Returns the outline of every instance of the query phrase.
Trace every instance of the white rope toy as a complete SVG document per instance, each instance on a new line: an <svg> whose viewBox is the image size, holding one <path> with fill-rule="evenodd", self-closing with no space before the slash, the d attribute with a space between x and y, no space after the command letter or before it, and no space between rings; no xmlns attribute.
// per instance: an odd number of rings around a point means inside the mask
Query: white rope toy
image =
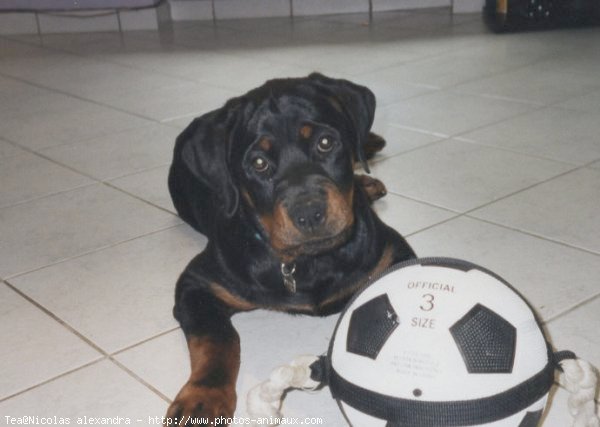
<svg viewBox="0 0 600 427"><path fill-rule="evenodd" d="M261 383L250 390L247 396L247 407L248 415L252 418L269 418L273 420L275 425L279 425L278 419L282 417L280 410L284 392L290 388L314 390L321 384L311 379L311 371L310 366L319 359L310 355L296 357L289 365L277 367L271 374L268 380ZM559 384L571 393L568 402L569 410L574 419L572 427L600 427L600 419L596 413L595 397L598 383L597 373L591 364L581 359L564 359L559 363L563 371L559 378Z"/></svg>
<svg viewBox="0 0 600 427"><path fill-rule="evenodd" d="M280 409L282 402L282 396L286 390L292 388L309 390L313 390L318 387L320 383L311 379L311 372L310 365L317 361L317 357L310 355L304 355L296 358L289 365L281 366L272 371L268 380L261 383L250 390L247 396L247 411L249 416L254 419L259 418L272 418L276 422L271 425L279 425L278 419L282 416Z"/></svg>
<svg viewBox="0 0 600 427"><path fill-rule="evenodd" d="M570 392L568 403L569 409L571 414L574 418L573 427L600 427L600 419L596 413L596 407L595 398L598 381L597 373L592 365L585 361L580 359L565 359L559 363L563 370L559 378L559 384Z"/></svg>

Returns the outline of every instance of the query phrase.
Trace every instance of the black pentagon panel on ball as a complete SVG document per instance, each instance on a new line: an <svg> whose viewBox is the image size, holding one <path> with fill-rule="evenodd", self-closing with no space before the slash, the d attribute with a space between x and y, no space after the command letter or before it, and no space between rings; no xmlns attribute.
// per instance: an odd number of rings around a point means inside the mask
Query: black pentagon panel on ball
<svg viewBox="0 0 600 427"><path fill-rule="evenodd" d="M348 352L375 359L392 333L400 323L386 293L370 300L354 310L351 316L348 329L346 345L346 349Z"/></svg>
<svg viewBox="0 0 600 427"><path fill-rule="evenodd" d="M527 412L525 416L521 422L518 427L537 427L540 421L542 416L543 410L538 410L540 411L531 412Z"/></svg>
<svg viewBox="0 0 600 427"><path fill-rule="evenodd" d="M501 316L481 304L477 304L464 316L451 327L450 331L460 351L468 372L489 374L494 373L512 373L516 346L516 328Z"/></svg>

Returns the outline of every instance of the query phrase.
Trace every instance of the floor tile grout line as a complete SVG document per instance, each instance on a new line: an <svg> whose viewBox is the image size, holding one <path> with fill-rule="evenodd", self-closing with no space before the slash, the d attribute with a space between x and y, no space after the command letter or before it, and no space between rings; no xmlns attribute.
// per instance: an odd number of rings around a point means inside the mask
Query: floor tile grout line
<svg viewBox="0 0 600 427"><path fill-rule="evenodd" d="M142 130L148 125L165 125L164 123L153 121L148 122L143 125L129 127L112 132L102 133L93 136L83 137L76 140L56 142L58 144L37 148L32 148L7 136L0 136L0 139L10 143L18 148L22 149L35 154L41 155L43 151L60 147L75 145L80 145L91 144L95 140L101 138L105 138L129 132ZM59 111L58 113L74 111L71 109L64 109ZM72 95L59 94L69 97ZM112 109L109 107L102 107L103 108ZM47 112L42 112L39 114L44 114ZM48 90L53 92L52 88ZM123 113L120 110L116 112Z"/></svg>
<svg viewBox="0 0 600 427"><path fill-rule="evenodd" d="M573 112L580 113L595 114L588 109L573 108L571 107L567 107L560 105L565 103L578 98L596 94L600 95L600 85L597 89L591 90L586 93L574 95L569 95L565 98L559 101L552 104L553 107Z"/></svg>
<svg viewBox="0 0 600 427"><path fill-rule="evenodd" d="M126 366L111 356L108 356L108 360L109 360L115 365L132 378L155 394L165 402L171 404L172 400L168 398L168 397L147 381L138 375Z"/></svg>
<svg viewBox="0 0 600 427"><path fill-rule="evenodd" d="M452 135L447 134L440 132L434 131L430 131L423 129L411 126L391 122L387 122L389 126L397 129L406 130L416 133L427 135L442 139L448 139L452 138Z"/></svg>
<svg viewBox="0 0 600 427"><path fill-rule="evenodd" d="M152 202L132 193L113 184L111 181L101 181L101 184L105 186L137 200L144 203L149 206L153 207L163 212L171 215L179 219L180 219L177 213L170 210ZM132 175L125 175L114 179L125 178ZM143 170L136 173L143 173L149 170Z"/></svg>
<svg viewBox="0 0 600 427"><path fill-rule="evenodd" d="M169 334L174 332L180 329L180 326L177 326L161 332L134 343L110 353L109 356L114 357L145 344L149 342Z"/></svg>
<svg viewBox="0 0 600 427"><path fill-rule="evenodd" d="M176 121L188 118L190 119L190 123L194 118L201 116L202 112L198 112L196 113L184 114L179 116L171 117L166 119L162 119L160 123L168 126L175 127L172 123Z"/></svg>
<svg viewBox="0 0 600 427"><path fill-rule="evenodd" d="M599 293L594 294L588 298L577 303L576 303L567 309L550 317L550 318L543 320L542 324L546 326L555 321L559 320L564 317L584 306L595 301L596 300L600 300L600 291Z"/></svg>
<svg viewBox="0 0 600 427"><path fill-rule="evenodd" d="M546 157L539 156L510 149L503 147L499 147L460 137L461 136L447 136L443 134L434 133L405 126L389 123L388 126L426 135L437 137L440 139L388 156L384 156L371 160L372 164L378 164L391 159L396 159L406 154L421 150L437 144L440 144L451 141L456 141L476 146L484 147L493 150L503 151L523 157L561 164L570 167L570 172L583 167L589 167L599 160L600 158L596 159L582 165ZM445 210L450 208L443 207ZM394 193L400 195L399 193Z"/></svg>
<svg viewBox="0 0 600 427"><path fill-rule="evenodd" d="M81 171L47 156L40 152L35 151L27 147L20 147L29 153L45 160L53 164L63 168L71 172L82 176L93 181L91 183L74 188L40 196L34 199L11 205L0 207L0 209L10 208L10 207L24 204L52 197L91 186L103 184L104 183L93 176L87 173Z"/></svg>
<svg viewBox="0 0 600 427"><path fill-rule="evenodd" d="M575 250L587 253L594 256L600 256L600 252L596 252L592 250L574 245L568 243L560 240L556 240L544 235L538 234L522 229L517 228L504 224L471 215L468 211L463 213L452 211L447 208L438 206L402 195L394 193L390 193L413 201L426 204L432 207L439 208L455 214L451 217L435 223L407 234L405 234L405 237L411 237L422 232L454 220L465 218L477 221L522 234L541 240Z"/></svg>
<svg viewBox="0 0 600 427"><path fill-rule="evenodd" d="M178 217L177 213L145 199L143 197L136 195L113 184L109 181L96 181L70 188L48 193L43 195L20 201L8 205L2 206L0 204L0 211L4 209L8 209L50 198L77 191L94 186L104 186L119 192L143 203L173 216ZM150 171L157 168L151 168L153 169L144 170L114 178L114 180L125 178L135 175ZM163 167L163 165L158 167Z"/></svg>
<svg viewBox="0 0 600 427"><path fill-rule="evenodd" d="M552 54L541 56L530 63L522 64L515 67L496 72L485 74L469 80L442 87L438 87L438 92L447 92L459 95L460 94L509 102L523 104L533 107L536 107L524 114L529 114L538 110L555 106L565 101L564 99L546 103L541 103L523 99L513 99L482 93L469 93L456 90L460 86L473 82L494 77L524 69L551 59ZM429 95L435 92L429 92L408 97L398 101L385 105L384 107L391 107L402 103L403 101ZM475 128L451 136L458 136L489 126L495 125L516 117L512 116L493 123ZM354 77L361 77L374 71L363 73L354 75ZM434 55L440 57L449 54L446 52ZM425 84L409 81L403 81L403 83L418 84ZM393 65L381 69L393 68L398 65ZM430 58L423 58L423 60L432 59ZM581 94L573 96L574 97L581 96ZM410 62L419 62L420 60Z"/></svg>
<svg viewBox="0 0 600 427"><path fill-rule="evenodd" d="M214 88L232 92L231 96L235 96L231 88L209 82L210 81L199 81L195 79L154 69L150 69L117 61L107 59L105 55L101 57L73 51L53 46L44 46L40 47L38 44L21 41L16 41L19 43L48 50L54 52L65 54L84 59L94 62L121 66L136 71L149 71L154 74L179 80L183 83L191 83L201 85L207 85ZM180 117L163 119L159 120L134 113L128 110L124 110L117 107L87 98L81 97L81 99L96 103L102 106L115 109L118 111L136 115L141 118L154 121L160 123L171 120L175 120ZM220 52L218 49L205 52L214 55L228 57L234 57L238 59L248 59L241 55ZM62 94L77 97L77 95L47 87L41 87L43 89L57 91ZM190 46L180 45L174 42L168 44L171 46L185 48ZM21 80L22 82L34 85L36 83L25 80ZM10 76L0 73L5 77L18 78L14 76ZM196 112L189 115L200 114Z"/></svg>
<svg viewBox="0 0 600 427"><path fill-rule="evenodd" d="M28 199L20 200L10 204L6 205L0 205L0 211L4 209L8 209L16 207L48 198L56 196L89 187L100 184L97 182L89 182L68 188L50 192L39 196L32 197Z"/></svg>
<svg viewBox="0 0 600 427"><path fill-rule="evenodd" d="M50 267L70 261L115 247L135 240L147 237L184 225L185 223L181 222L176 224L171 225L137 236L95 248L91 250L71 256L66 257L56 261L36 267L30 270L11 274L11 275L4 277L4 281L12 280L19 277L42 270L46 268Z"/></svg>
<svg viewBox="0 0 600 427"><path fill-rule="evenodd" d="M405 234L403 234L404 237L409 238L428 230L452 221L459 219L465 215L462 214L457 214L443 220L427 226L413 232Z"/></svg>
<svg viewBox="0 0 600 427"><path fill-rule="evenodd" d="M108 104L78 95L59 89L50 87L9 74L0 71L0 76L11 79L42 89L66 96L98 106L116 111L145 120L156 123L161 123L153 118Z"/></svg>
<svg viewBox="0 0 600 427"><path fill-rule="evenodd" d="M133 176L157 170L171 165L171 161L165 163L138 170L132 172L128 172L124 174L118 176L105 179L99 182L106 182L110 183L114 181L119 180Z"/></svg>
<svg viewBox="0 0 600 427"><path fill-rule="evenodd" d="M49 317L62 326L71 333L83 341L103 356L108 356L108 353L99 346L57 315L40 303L28 295L10 282L10 279L5 279L4 281L7 286L20 296L43 312Z"/></svg>
<svg viewBox="0 0 600 427"><path fill-rule="evenodd" d="M451 138L443 138L432 141L423 144L389 156L385 156L381 154L382 157L376 158L369 160L369 165L376 165L381 163L387 160L395 159L402 156L406 154L412 153L436 145L441 144L449 140Z"/></svg>
<svg viewBox="0 0 600 427"><path fill-rule="evenodd" d="M74 372L104 360L109 360L120 368L126 373L146 387L168 403L172 402L166 396L150 384L114 358L111 354L107 352L100 347L75 328L48 309L11 284L8 280L4 280L5 285L20 296L45 314L59 324L65 329L99 353L101 357L86 364L65 372L36 385L4 398L0 399L0 402L25 393L50 382ZM168 333L169 331L163 333Z"/></svg>
<svg viewBox="0 0 600 427"><path fill-rule="evenodd" d="M349 75L353 78L360 78L376 72L384 71L400 66L405 66L432 59L445 55L448 52L435 52L437 53L428 54L418 58L410 59L401 61L378 68L362 72L356 73L352 73ZM405 80L401 83L406 83L411 85L423 87L430 87L434 88L443 89L436 85L432 85L429 83L417 82ZM415 96L419 96L423 94L421 94Z"/></svg>
<svg viewBox="0 0 600 427"><path fill-rule="evenodd" d="M147 205L160 210L177 218L177 214L171 211L124 190L107 181L99 181L94 177L32 150L24 146L25 151L38 156L74 172L82 175L94 181L90 183L79 187L44 195L31 200L3 207L0 207L0 210L9 208L44 199L79 190L96 185L101 185L119 192L142 202ZM11 279L58 264L103 250L140 238L144 237L182 225L183 222L161 228L157 230L128 239L100 247L44 265L25 272L21 272L7 276L7 279ZM134 173L142 173L151 169L145 169ZM114 179L119 179L130 175L125 175ZM161 165L155 168L166 166Z"/></svg>
<svg viewBox="0 0 600 427"><path fill-rule="evenodd" d="M435 136L445 135L449 139L455 139L460 138L464 135L485 128L494 126L513 119L523 114L527 115L549 107L549 105L541 105L535 106L531 104L526 104L535 107L522 113L517 113L501 119L474 127L469 129L448 135L434 130L430 131L423 129L412 127L409 125L394 121L385 121L389 126L413 131L419 133ZM381 109L393 108L404 101L417 98L447 92L443 89L436 92L430 92L409 97L398 102L386 105ZM481 95L468 95L477 98L483 98ZM532 155L528 155L531 157L536 157ZM526 153L519 153L527 155Z"/></svg>
<svg viewBox="0 0 600 427"><path fill-rule="evenodd" d="M393 190L388 190L388 194L400 197L411 201L417 203L426 205L430 207L446 211L453 214L462 215L465 213L461 211L451 208L437 204L433 203L433 202L417 198L418 197L411 196L397 192Z"/></svg>
<svg viewBox="0 0 600 427"><path fill-rule="evenodd" d="M412 236L428 229L455 219L463 217L479 221L520 233L559 245L587 253L596 256L600 256L600 252L596 252L587 248L576 246L560 240L553 239L547 236L540 235L532 232L489 220L473 215L474 212L494 204L500 201L554 180L586 168L595 161L579 166L523 188L489 202L477 206L464 211L457 211L447 207L433 204L429 201L425 201L399 193L391 191L389 193L420 203L426 204L433 207L443 209L450 212L456 213L457 215L440 222L406 235L408 237Z"/></svg>
<svg viewBox="0 0 600 427"><path fill-rule="evenodd" d="M28 200L5 206L0 206L0 210L47 198L94 185L102 185L120 192L153 207L172 215L177 216L177 214L171 211L138 196L114 185L111 181L146 172L163 167L168 166L169 162L117 176L106 179L100 179L88 173L75 168L46 155L42 152L35 151L27 147L18 147L32 154L77 174L92 180L93 182L69 189L47 194Z"/></svg>
<svg viewBox="0 0 600 427"><path fill-rule="evenodd" d="M413 200L417 202L424 203L429 205L465 215L470 215L473 211L481 209L490 205L541 185L588 167L597 160L579 166L575 165L565 164L573 167L564 171L509 193L483 204L464 210L456 210L447 206L437 205L429 201L423 200L397 192L393 190L388 190L389 194L393 194ZM449 139L433 142L427 145L443 143L455 138L449 138ZM404 153L400 153L381 160L381 161L398 157ZM426 147L416 147L413 151L419 150ZM523 156L532 157L525 155Z"/></svg>
<svg viewBox="0 0 600 427"><path fill-rule="evenodd" d="M462 136L456 136L448 138L453 140L463 142L469 144L493 149L503 151L521 156L555 163L577 168L583 165L575 163L569 161L561 160L555 158L537 155L530 153L525 152L510 148L498 146L491 144L471 139L460 137Z"/></svg>
<svg viewBox="0 0 600 427"><path fill-rule="evenodd" d="M552 54L547 54L541 56L533 61L533 62L521 64L509 69L489 74L482 77L478 77L471 80L472 82L497 76L499 75L513 72L536 65L552 59L554 55ZM451 85L444 88L445 89L454 89L465 84L469 83L469 80L461 83ZM564 101L564 100L552 101L554 102L542 103L545 105L554 105L560 103ZM532 101L516 99L516 102L532 103ZM567 96L568 100L572 97L582 96L582 94ZM564 71L563 74L577 74L572 72ZM456 92L461 93L460 90ZM485 95L483 94L477 94L480 95ZM535 102L533 103L539 104Z"/></svg>
<svg viewBox="0 0 600 427"><path fill-rule="evenodd" d="M466 49L463 47L461 48L457 48L449 53L448 51L441 51L425 55L421 57L407 60L388 65L369 71L353 74L352 77L359 78L374 72L386 71L395 67L400 66L416 64L422 62L432 59L438 58ZM409 81L407 80L402 82L414 85L434 86L437 87L437 85L432 85L429 83ZM438 33L434 31L426 31L423 33L427 36L436 36ZM441 89L445 89L456 86L456 84L443 88L439 87ZM462 82L461 85L467 82Z"/></svg>
<svg viewBox="0 0 600 427"><path fill-rule="evenodd" d="M481 205L474 207L463 212L463 214L468 215L475 211L489 206L523 192L530 190L534 188L555 180L559 179L565 176L586 168L586 165L578 165L580 166L573 165L573 167L557 174L553 175L509 193Z"/></svg>
<svg viewBox="0 0 600 427"><path fill-rule="evenodd" d="M54 376L34 385L19 391L7 396L0 398L0 403L7 401L29 392L33 390L41 387L54 381L94 365L108 359L105 355L95 360L86 363L82 365L72 369L66 371Z"/></svg>
<svg viewBox="0 0 600 427"><path fill-rule="evenodd" d="M164 125L170 121L172 121L187 117L193 118L205 113L205 110L200 110L179 116L163 118L159 119L148 116L110 104L75 94L71 92L48 86L12 75L0 71L0 76L12 80L57 94L75 99L104 108L116 111L123 114L129 115L157 124ZM187 80L180 83L193 83L199 85L206 85L225 92L231 92L230 98L235 96L235 91L231 88L225 86L212 83L205 81ZM122 130L114 133L125 132L129 130L137 129L138 127L131 128ZM144 71L141 67L137 68L127 67L135 71ZM102 135L84 139L84 141L88 141L102 136ZM124 65L119 63L106 62L115 65ZM60 145L72 144L76 142L68 142ZM175 77L171 75L163 75L163 77ZM227 99L223 99L224 104Z"/></svg>
<svg viewBox="0 0 600 427"><path fill-rule="evenodd" d="M494 77L501 76L499 75L515 72L527 68L546 61L555 55L552 53L543 55L537 58L533 61L529 63L523 63L502 71L493 73L476 78L472 80L473 82ZM452 85L445 89L454 89L460 86L469 83L466 81L461 83Z"/></svg>
<svg viewBox="0 0 600 427"><path fill-rule="evenodd" d="M561 103L565 100L559 100L551 102L540 104L530 104L533 108L521 114L524 115L531 115L538 112L549 109L554 108L562 108L557 105ZM519 115L515 115L497 121L492 123L480 126L452 135L453 138L457 138L467 134L503 123L514 119ZM581 94L572 97L567 97L567 100L570 99L581 96ZM474 142L484 145L486 144L475 141ZM474 95L477 96L482 96L480 95Z"/></svg>
<svg viewBox="0 0 600 427"><path fill-rule="evenodd" d="M107 183L129 177L130 176L147 172L166 167L172 165L172 159L167 160L167 161L147 167L114 175L103 178L96 178L99 182L103 183ZM174 149L174 141L172 145Z"/></svg>
<svg viewBox="0 0 600 427"><path fill-rule="evenodd" d="M157 209L163 212L171 215L179 219L180 219L177 213L170 210L152 202L119 187L108 181L103 181L102 184L107 187L126 195ZM125 176L117 178L115 179L125 178L132 175L125 175ZM147 171L143 171L138 173L148 172ZM180 223L183 224L183 221Z"/></svg>
<svg viewBox="0 0 600 427"><path fill-rule="evenodd" d="M63 142L59 144L40 148L36 150L33 148L34 152L41 154L45 151L61 147L61 148L71 146L79 146L92 145L96 140L110 138L124 135L125 134L135 132L140 132L146 129L150 126L164 127L166 124L159 121L153 120L140 126L129 127L112 132L100 134L90 137L80 139L76 141L72 140L72 141ZM173 141L173 147L174 145L174 139Z"/></svg>
<svg viewBox="0 0 600 427"><path fill-rule="evenodd" d="M7 140L5 136L0 136L0 142L3 142L15 148L20 149L21 149L21 147L13 141L12 141L8 139ZM4 159L12 157L19 154L20 153L17 153L15 154L0 158L0 159Z"/></svg>
<svg viewBox="0 0 600 427"><path fill-rule="evenodd" d="M458 94L471 95L475 95L484 98L494 100L509 102L517 104L523 104L528 106L537 107L543 107L549 104L541 102L522 99L492 94L488 93L460 91L459 90L455 90L452 92Z"/></svg>
<svg viewBox="0 0 600 427"><path fill-rule="evenodd" d="M561 240L554 239L550 237L539 234L533 232L490 220L475 216L468 213L462 215L470 219L475 220L499 227L533 237L542 240L558 245L579 251L584 252L588 254L596 256L600 256L600 252L595 251L587 248L578 246Z"/></svg>
<svg viewBox="0 0 600 427"><path fill-rule="evenodd" d="M52 53L57 53L70 55L78 58L90 60L92 62L123 66L122 67L137 71L143 70L144 71L149 71L155 74L176 79L181 79L182 83L189 82L195 82L195 81L185 77L159 71L152 69L149 70L142 67L138 67L128 64L116 61L107 60L105 56L100 57L79 52L74 51L67 49L49 45L41 45L31 42L21 40L9 39L10 40L22 44L46 50ZM173 46L177 46L173 43L169 44ZM116 31L109 31L110 34Z"/></svg>
<svg viewBox="0 0 600 427"><path fill-rule="evenodd" d="M50 148L60 147L64 146L73 145L79 145L76 143L67 143L39 150L36 150L29 147L21 144L15 141L11 141L18 145L22 149L27 152L71 171L92 180L96 183L100 183L102 181L89 174L79 170L69 165L63 163L43 153L43 151ZM122 132L117 132L113 135L118 135ZM88 142L80 142L83 144L87 144ZM89 142L94 139L96 138L90 138Z"/></svg>
<svg viewBox="0 0 600 427"><path fill-rule="evenodd" d="M550 54L540 57L529 63L519 65L499 71L489 73L485 73L472 79L467 80L449 85L439 87L440 91L446 91L454 93L481 97L486 97L481 94L468 94L463 92L455 91L456 88L469 83L498 76L525 68L534 65L550 58ZM405 64L412 64L438 57L448 56L449 52L441 52L429 57L424 57L414 61L410 61ZM375 71L390 69L400 65L405 65L404 63L383 67ZM531 105L531 101L523 100L511 101L512 102ZM428 84L426 83L405 80L404 83L419 84ZM353 77L361 77L374 71L370 71L368 72L354 75ZM429 94L419 94L414 97L424 96ZM390 105L395 105L403 101L398 102ZM457 53L454 50L452 54ZM458 50L465 50L462 48ZM540 105L536 103L535 105Z"/></svg>

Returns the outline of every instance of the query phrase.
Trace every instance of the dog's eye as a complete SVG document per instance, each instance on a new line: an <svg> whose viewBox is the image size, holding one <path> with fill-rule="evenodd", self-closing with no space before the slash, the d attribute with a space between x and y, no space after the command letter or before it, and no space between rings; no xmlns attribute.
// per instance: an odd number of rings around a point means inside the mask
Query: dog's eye
<svg viewBox="0 0 600 427"><path fill-rule="evenodd" d="M267 171L269 168L269 164L267 160L262 157L255 157L252 162L252 165L257 172L262 172L260 173Z"/></svg>
<svg viewBox="0 0 600 427"><path fill-rule="evenodd" d="M325 153L330 152L333 148L334 143L332 139L328 137L322 137L318 140L317 147L318 151L322 152L320 153Z"/></svg>

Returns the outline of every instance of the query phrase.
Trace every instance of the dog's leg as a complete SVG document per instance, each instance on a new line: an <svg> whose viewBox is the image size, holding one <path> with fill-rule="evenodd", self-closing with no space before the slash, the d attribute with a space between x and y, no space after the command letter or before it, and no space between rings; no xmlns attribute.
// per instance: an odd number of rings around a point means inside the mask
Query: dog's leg
<svg viewBox="0 0 600 427"><path fill-rule="evenodd" d="M225 419L233 417L236 405L236 395L235 388L240 362L240 348L239 337L230 320L231 309L209 292L196 286L189 286L179 291L174 312L185 333L190 354L191 372L189 379L182 388L167 411L168 422L172 425L196 425L189 417L204 417L209 419L209 425L216 425L215 420L221 425L227 425Z"/></svg>
<svg viewBox="0 0 600 427"><path fill-rule="evenodd" d="M373 202L383 197L387 194L387 190L384 184L379 180L375 178L371 177L367 175L355 175L355 179L356 185L362 188L371 202Z"/></svg>

